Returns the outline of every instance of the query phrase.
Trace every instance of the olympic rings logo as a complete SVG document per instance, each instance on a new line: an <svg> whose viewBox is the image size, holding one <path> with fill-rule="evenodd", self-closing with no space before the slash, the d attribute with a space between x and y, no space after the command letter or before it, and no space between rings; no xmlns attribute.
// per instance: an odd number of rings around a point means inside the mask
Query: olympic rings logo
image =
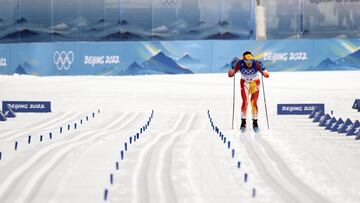
<svg viewBox="0 0 360 203"><path fill-rule="evenodd" d="M64 51L58 52L60 51L56 51L53 56L53 61L55 65L56 65L58 70L69 70L69 69L71 65L74 61L74 55L73 51L67 51L69 52Z"/></svg>
<svg viewBox="0 0 360 203"><path fill-rule="evenodd" d="M243 68L245 69L241 69L241 72L246 75L252 75L256 73L257 72L253 69L247 69Z"/></svg>
<svg viewBox="0 0 360 203"><path fill-rule="evenodd" d="M177 4L177 0L162 0L162 3L164 6L173 7Z"/></svg>

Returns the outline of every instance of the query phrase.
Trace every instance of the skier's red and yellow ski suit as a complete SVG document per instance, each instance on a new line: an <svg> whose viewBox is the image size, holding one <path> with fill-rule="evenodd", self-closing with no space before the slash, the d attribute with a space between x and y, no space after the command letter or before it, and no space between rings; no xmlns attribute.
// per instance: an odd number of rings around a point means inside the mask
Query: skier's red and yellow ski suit
<svg viewBox="0 0 360 203"><path fill-rule="evenodd" d="M268 78L269 74L267 70L266 71L261 62L253 59L251 54L243 56L245 57L242 60L236 59L232 61L232 69L229 70L228 75L229 77L233 77L236 72L240 71L241 75L240 85L241 87L242 106L241 107L241 118L246 120L247 114L247 110L249 98L251 103L252 111L252 115L253 119L258 119L258 110L257 101L259 96L260 84L260 78L259 73L263 75L264 77Z"/></svg>

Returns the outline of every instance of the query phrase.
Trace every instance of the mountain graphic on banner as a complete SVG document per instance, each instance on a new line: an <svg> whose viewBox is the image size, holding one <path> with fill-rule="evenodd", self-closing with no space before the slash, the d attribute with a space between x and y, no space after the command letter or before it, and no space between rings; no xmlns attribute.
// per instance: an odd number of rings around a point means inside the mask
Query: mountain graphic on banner
<svg viewBox="0 0 360 203"><path fill-rule="evenodd" d="M38 75L37 73L29 63L25 62L24 64L20 65L18 65L18 66L13 73L13 74L26 75Z"/></svg>
<svg viewBox="0 0 360 203"><path fill-rule="evenodd" d="M132 75L147 74L189 74L194 73L188 69L187 69L180 65L174 60L171 58L167 56L161 51L158 52L158 53L150 58L142 64L140 66L139 64L135 62L130 65L125 72Z"/></svg>
<svg viewBox="0 0 360 203"><path fill-rule="evenodd" d="M360 49L358 49L358 50L352 53L335 61L330 60L332 59L327 58L319 63L320 64L313 69L311 70L345 70L356 69L360 69Z"/></svg>
<svg viewBox="0 0 360 203"><path fill-rule="evenodd" d="M167 56L161 51L158 52L158 53L145 62L143 64L143 68L147 69L154 70L158 71L162 73L173 74L188 74L192 73L191 71L183 67L178 64L171 58Z"/></svg>

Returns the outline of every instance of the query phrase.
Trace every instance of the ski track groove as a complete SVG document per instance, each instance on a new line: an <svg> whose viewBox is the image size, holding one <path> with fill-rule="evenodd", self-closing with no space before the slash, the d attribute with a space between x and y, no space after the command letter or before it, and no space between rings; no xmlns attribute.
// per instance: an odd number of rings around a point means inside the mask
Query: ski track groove
<svg viewBox="0 0 360 203"><path fill-rule="evenodd" d="M132 180L133 184L132 193L133 202L142 203L149 202L149 190L148 175L154 175L152 174L148 174L148 170L151 166L152 159L154 151L154 146L161 142L166 136L176 131L181 125L185 119L185 115L181 114L176 121L170 130L159 134L146 145L141 149L138 160L135 166L134 173ZM159 181L155 181L155 183L157 182Z"/></svg>
<svg viewBox="0 0 360 203"><path fill-rule="evenodd" d="M102 127L104 128L91 130L77 135L72 138L72 139L61 142L54 143L50 145L39 151L35 154L22 165L20 166L10 174L7 177L0 185L0 200L4 199L4 195L9 189L13 185L18 183L14 182L26 173L37 164L39 160L40 160L46 156L50 156L50 162L45 165L36 172L32 177L28 183L24 188L24 193L18 195L18 199L14 202L27 202L34 198L36 194L31 192L35 189L39 189L39 187L35 187L41 185L42 180L41 178L46 176L55 165L68 153L77 146L84 144L84 143L92 141L101 136L107 134L107 132L113 130L106 126ZM119 130L125 127L136 119L137 115L135 115L118 127ZM115 126L117 122L121 122L122 120L118 119L114 121L108 126ZM122 116L124 119L128 117L128 113ZM71 144L64 147L67 143ZM30 198L26 197L31 194ZM50 155L52 151L54 155ZM89 137L88 135L93 135Z"/></svg>
<svg viewBox="0 0 360 203"><path fill-rule="evenodd" d="M179 201L177 201L176 192L174 188L171 173L171 168L173 160L172 161L172 156L174 148L174 146L181 136L187 132L188 132L192 125L194 120L195 120L195 116L193 113L189 119L188 119L186 127L181 131L174 134L168 139L167 139L165 144L163 146L160 151L160 164L158 164L158 177L162 177L160 182L159 183L162 192L167 190L168 191L161 196L163 196L165 200L164 202L171 202L175 203Z"/></svg>
<svg viewBox="0 0 360 203"><path fill-rule="evenodd" d="M53 118L49 120L48 118L45 122L45 124L42 120L41 122L30 123L28 127L26 128L17 129L9 130L8 129L6 133L0 133L4 136L1 137L1 141L9 137L13 134L22 133L26 130L34 131L36 127L37 128L38 128L44 125L50 125L63 119L69 116L74 114L75 113L67 112L69 113L65 113L61 115L60 114L60 118L54 116L50 118Z"/></svg>
<svg viewBox="0 0 360 203"><path fill-rule="evenodd" d="M49 122L37 127L36 130L34 127L31 131L27 132L19 132L16 134L9 135L3 138L1 141L8 142L13 141L16 139L22 138L32 134L36 132L42 131L45 130L40 128L45 127L49 125L54 125L49 128L61 127L59 126L61 126L59 122L61 122L62 118L61 119L51 120L49 120ZM83 113L79 113L77 114L73 114L73 115L70 120L69 118L68 121L69 122L75 119L81 115ZM20 134L22 135L19 135Z"/></svg>
<svg viewBox="0 0 360 203"><path fill-rule="evenodd" d="M20 126L16 129L1 129L0 134L4 134L7 135L15 132L19 132L25 130L29 130L27 129L34 127L32 126L37 126L43 124L45 120L45 122L47 122L51 121L55 119L59 116L64 117L65 114L71 114L71 112L62 112L58 114L60 115L55 114L51 115L51 117L50 118L46 118L42 119L39 121L34 122L29 124L23 125L25 126ZM6 133L2 132L5 131L6 131Z"/></svg>
<svg viewBox="0 0 360 203"><path fill-rule="evenodd" d="M284 202L292 202L301 203L292 193L279 182L277 181L276 177L274 177L272 172L268 170L268 168L264 162L261 157L255 150L254 146L246 139L243 137L250 136L250 134L245 132L246 133L236 133L235 135L235 139L239 141L240 146L245 146L245 149L249 157L253 163L259 174L266 184L268 184L274 191L277 195L279 195ZM237 138L240 137L240 139Z"/></svg>
<svg viewBox="0 0 360 203"><path fill-rule="evenodd" d="M310 199L315 203L327 202L331 202L327 199L326 199L313 190L307 185L296 177L291 171L283 160L272 148L269 143L266 142L261 136L255 135L255 139L254 140L263 148L265 152L274 162L277 166L283 176L286 176L286 179L300 191L301 191Z"/></svg>

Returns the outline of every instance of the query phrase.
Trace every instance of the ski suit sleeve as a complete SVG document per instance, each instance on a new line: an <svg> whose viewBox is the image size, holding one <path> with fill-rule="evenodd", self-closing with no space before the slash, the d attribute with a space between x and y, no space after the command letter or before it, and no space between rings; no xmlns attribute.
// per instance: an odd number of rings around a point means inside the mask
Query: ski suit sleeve
<svg viewBox="0 0 360 203"><path fill-rule="evenodd" d="M265 78L269 78L269 76L270 76L268 71L267 71L265 67L261 61L258 61L257 64L257 68L259 72L260 70L260 72Z"/></svg>
<svg viewBox="0 0 360 203"><path fill-rule="evenodd" d="M228 76L231 77L233 77L235 74L240 68L240 61L237 57L233 57L235 58L231 61L231 68L228 72Z"/></svg>

